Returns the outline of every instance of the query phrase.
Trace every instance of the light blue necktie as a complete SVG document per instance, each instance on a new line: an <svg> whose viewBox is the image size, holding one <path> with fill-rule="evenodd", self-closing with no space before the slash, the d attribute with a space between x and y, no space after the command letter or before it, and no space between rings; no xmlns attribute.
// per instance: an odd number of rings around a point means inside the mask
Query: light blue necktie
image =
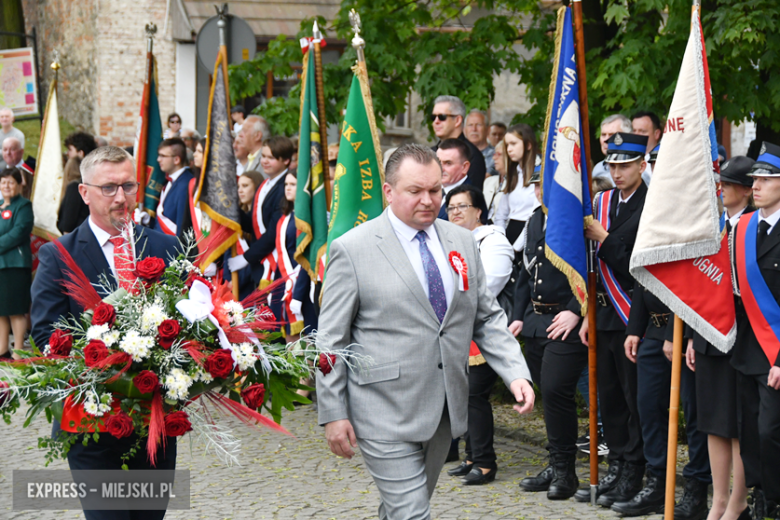
<svg viewBox="0 0 780 520"><path fill-rule="evenodd" d="M447 310L447 302L441 275L436 262L426 244L426 233L420 230L415 237L420 243L420 253L428 283L429 294L428 298L440 322L442 322Z"/></svg>

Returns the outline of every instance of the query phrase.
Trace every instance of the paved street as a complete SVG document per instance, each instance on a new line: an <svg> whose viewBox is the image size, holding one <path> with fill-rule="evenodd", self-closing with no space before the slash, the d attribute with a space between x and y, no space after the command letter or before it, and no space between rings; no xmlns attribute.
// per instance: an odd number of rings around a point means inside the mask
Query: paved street
<svg viewBox="0 0 780 520"><path fill-rule="evenodd" d="M359 455L350 461L338 459L329 452L320 427L316 426L316 413L308 406L287 414L284 424L297 438L288 438L266 431L256 431L237 424L234 431L243 439L242 454L247 458L242 466L230 468L220 465L215 457L203 454L203 445L187 436L179 443L178 468L192 471L192 509L188 511L170 511L165 519L375 519L378 495L370 477L364 469ZM544 451L538 447L503 438L496 438L499 460L498 479L490 485L479 487L462 487L458 480L442 473L433 500L433 518L470 520L503 518L520 519L615 519L618 515L608 510L570 501L549 502L543 494L521 493L517 485L520 479L541 469ZM43 469L44 455L37 447L36 438L48 434L50 427L43 418L28 429L21 429L22 415L10 425L0 424L0 437L3 447L0 463L0 519L69 519L84 518L80 511L12 511L10 483L12 469ZM67 462L59 461L48 469L67 469ZM581 466L578 470L581 477L586 475L587 469Z"/></svg>

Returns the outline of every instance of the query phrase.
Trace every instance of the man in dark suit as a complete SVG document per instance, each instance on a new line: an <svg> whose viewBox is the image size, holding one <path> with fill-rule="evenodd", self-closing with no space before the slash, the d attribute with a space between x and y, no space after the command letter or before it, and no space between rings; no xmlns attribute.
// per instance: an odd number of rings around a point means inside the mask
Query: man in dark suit
<svg viewBox="0 0 780 520"><path fill-rule="evenodd" d="M90 217L72 233L58 239L94 286L107 279L110 287L96 286L103 297L118 287L118 274L115 259L115 242L123 240L121 230L134 209L138 186L133 158L120 148L109 146L99 148L88 155L81 164L82 178L80 192L90 211ZM52 325L63 317L78 317L84 310L65 291L62 284L67 268L53 243L47 243L39 250L39 267L31 289L32 297L32 336L40 348L47 344L54 329ZM120 440L103 432L97 442L90 440L85 447L80 441L73 444L68 453L68 461L71 469L122 469L122 455L128 452L137 440L135 434ZM155 231L134 226L134 244L117 244L126 251L132 250L134 258L153 256L163 259L166 263L180 252L178 240ZM166 511L85 511L86 519L162 519ZM156 469L175 469L176 453L176 439L169 437L157 460ZM152 469L143 448L126 462L130 469ZM57 437L61 428L55 421L52 434Z"/></svg>
<svg viewBox="0 0 780 520"><path fill-rule="evenodd" d="M618 132L609 139L606 161L616 188L601 193L597 196L594 222L586 229L586 237L599 243L598 254L600 279L597 286L598 374L598 386L605 437L610 450L609 457L611 471L597 489L599 506L610 507L612 503L629 501L642 489L645 461L637 404L637 367L625 355L624 344L634 282L629 270L630 260L647 191L641 175L647 165L644 159L647 142L647 136ZM587 345L587 321L580 331L581 340ZM618 480L608 477L618 475Z"/></svg>
<svg viewBox="0 0 780 520"><path fill-rule="evenodd" d="M270 283L275 268L276 256L275 252L276 244L277 224L282 215L281 203L284 196L284 178L288 170L295 148L293 143L288 137L277 136L266 140L261 150L262 156L261 163L267 179L261 184L256 193L251 210L248 214L250 218L242 218L242 227L244 231L253 234L254 240L245 253L229 259L228 264L231 272L251 266L254 282L263 285Z"/></svg>
<svg viewBox="0 0 780 520"><path fill-rule="evenodd" d="M154 221L154 229L169 235L176 236L180 238L192 227L190 184L195 178L187 163L187 149L183 140L179 138L170 138L161 142L158 148L158 160L161 170L165 173L167 182L160 194L160 198Z"/></svg>
<svg viewBox="0 0 780 520"><path fill-rule="evenodd" d="M744 466L746 485L762 491L766 501L766 511L759 516L777 518L780 501L780 474L777 469L780 465L780 374L780 358L777 354L780 341L766 323L773 324L772 313L780 312L780 272L777 267L780 263L780 226L775 225L780 218L780 146L764 142L750 174L753 178L753 194L757 212L742 216L731 232L733 267L737 274L739 302L747 314L750 326L738 327L737 336L730 363L737 371L737 422L741 454ZM763 509L762 493L758 492L754 498L754 508ZM747 250L752 245L754 252ZM747 276L751 271L755 276Z"/></svg>
<svg viewBox="0 0 780 520"><path fill-rule="evenodd" d="M486 174L486 167L484 158L478 148L467 139L463 131L466 114L466 108L463 102L456 96L438 96L434 102L434 106L431 116L434 132L439 141L432 149L436 152L445 139L458 139L469 147L470 166L468 172L470 183L482 190Z"/></svg>
<svg viewBox="0 0 780 520"><path fill-rule="evenodd" d="M458 139L446 139L439 144L436 153L442 167L442 179L443 191L442 204L437 218L448 220L445 201L448 193L453 189L464 184L472 184L467 176L471 164L470 160L471 154L470 150L467 144Z"/></svg>

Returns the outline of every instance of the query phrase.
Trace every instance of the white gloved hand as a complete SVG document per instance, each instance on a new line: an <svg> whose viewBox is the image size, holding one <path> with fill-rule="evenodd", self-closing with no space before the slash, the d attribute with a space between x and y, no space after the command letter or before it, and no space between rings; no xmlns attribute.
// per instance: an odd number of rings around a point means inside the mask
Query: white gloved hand
<svg viewBox="0 0 780 520"><path fill-rule="evenodd" d="M134 212L133 220L134 220L136 224L147 225L149 224L151 217L148 213L138 208L136 208Z"/></svg>
<svg viewBox="0 0 780 520"><path fill-rule="evenodd" d="M297 315L301 315L302 303L301 301L293 299L290 303L290 309L293 314Z"/></svg>
<svg viewBox="0 0 780 520"><path fill-rule="evenodd" d="M217 267L215 263L211 263L203 272L203 275L210 278L215 276L217 273Z"/></svg>
<svg viewBox="0 0 780 520"><path fill-rule="evenodd" d="M230 271L235 272L240 270L248 266L248 263L242 254L238 256L229 258L228 261L228 266Z"/></svg>

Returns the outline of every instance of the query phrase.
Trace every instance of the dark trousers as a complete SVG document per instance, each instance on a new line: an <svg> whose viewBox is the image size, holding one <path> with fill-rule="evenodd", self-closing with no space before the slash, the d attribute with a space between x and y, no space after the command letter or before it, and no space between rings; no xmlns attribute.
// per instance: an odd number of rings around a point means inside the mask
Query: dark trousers
<svg viewBox="0 0 780 520"><path fill-rule="evenodd" d="M469 372L468 430L465 439L466 459L472 462L477 468L496 469L496 456L493 444L494 430L494 424L491 404L489 399L493 386L497 379L497 373L486 363L479 365L471 366Z"/></svg>
<svg viewBox="0 0 780 520"><path fill-rule="evenodd" d="M90 439L87 446L83 446L80 440L72 445L67 455L69 464L71 470L120 470L122 465L121 455L125 455L137 438L135 434L123 439L117 439L107 433L101 433L97 443ZM128 460L127 464L130 470L140 470L157 469L174 470L176 465L177 444L175 437L167 437L165 449L158 447L156 466L152 467L148 461L145 440L136 455ZM84 510L85 520L163 520L166 510L134 510L130 511L110 510Z"/></svg>
<svg viewBox="0 0 780 520"><path fill-rule="evenodd" d="M599 401L602 411L602 421L606 443L609 447L609 460L623 460L632 464L645 465L643 445L637 405L637 378L636 365L625 356L624 341L626 336L625 331L598 331L598 343L597 356Z"/></svg>
<svg viewBox="0 0 780 520"><path fill-rule="evenodd" d="M741 455L745 469L746 485L750 487L759 487L764 491L766 499L780 504L780 429L780 392L768 386L767 382L768 374L754 375L745 375L738 371L737 376L738 399L737 406L739 436Z"/></svg>
<svg viewBox="0 0 780 520"><path fill-rule="evenodd" d="M525 347L526 357L533 380L540 387L548 439L548 450L552 453L575 455L577 451L576 444L578 429L575 395L578 380L587 362L588 350L582 343L556 341L543 338L525 338Z"/></svg>
<svg viewBox="0 0 780 520"><path fill-rule="evenodd" d="M667 460L669 413L671 374L671 364L663 353L663 341L646 338L639 346L637 356L637 401L644 445L644 455L647 461L647 469L658 476L665 475ZM707 482L711 481L707 442L707 435L697 430L697 412L694 374L683 361L681 372L681 399L685 416L690 461L683 470L683 476Z"/></svg>

